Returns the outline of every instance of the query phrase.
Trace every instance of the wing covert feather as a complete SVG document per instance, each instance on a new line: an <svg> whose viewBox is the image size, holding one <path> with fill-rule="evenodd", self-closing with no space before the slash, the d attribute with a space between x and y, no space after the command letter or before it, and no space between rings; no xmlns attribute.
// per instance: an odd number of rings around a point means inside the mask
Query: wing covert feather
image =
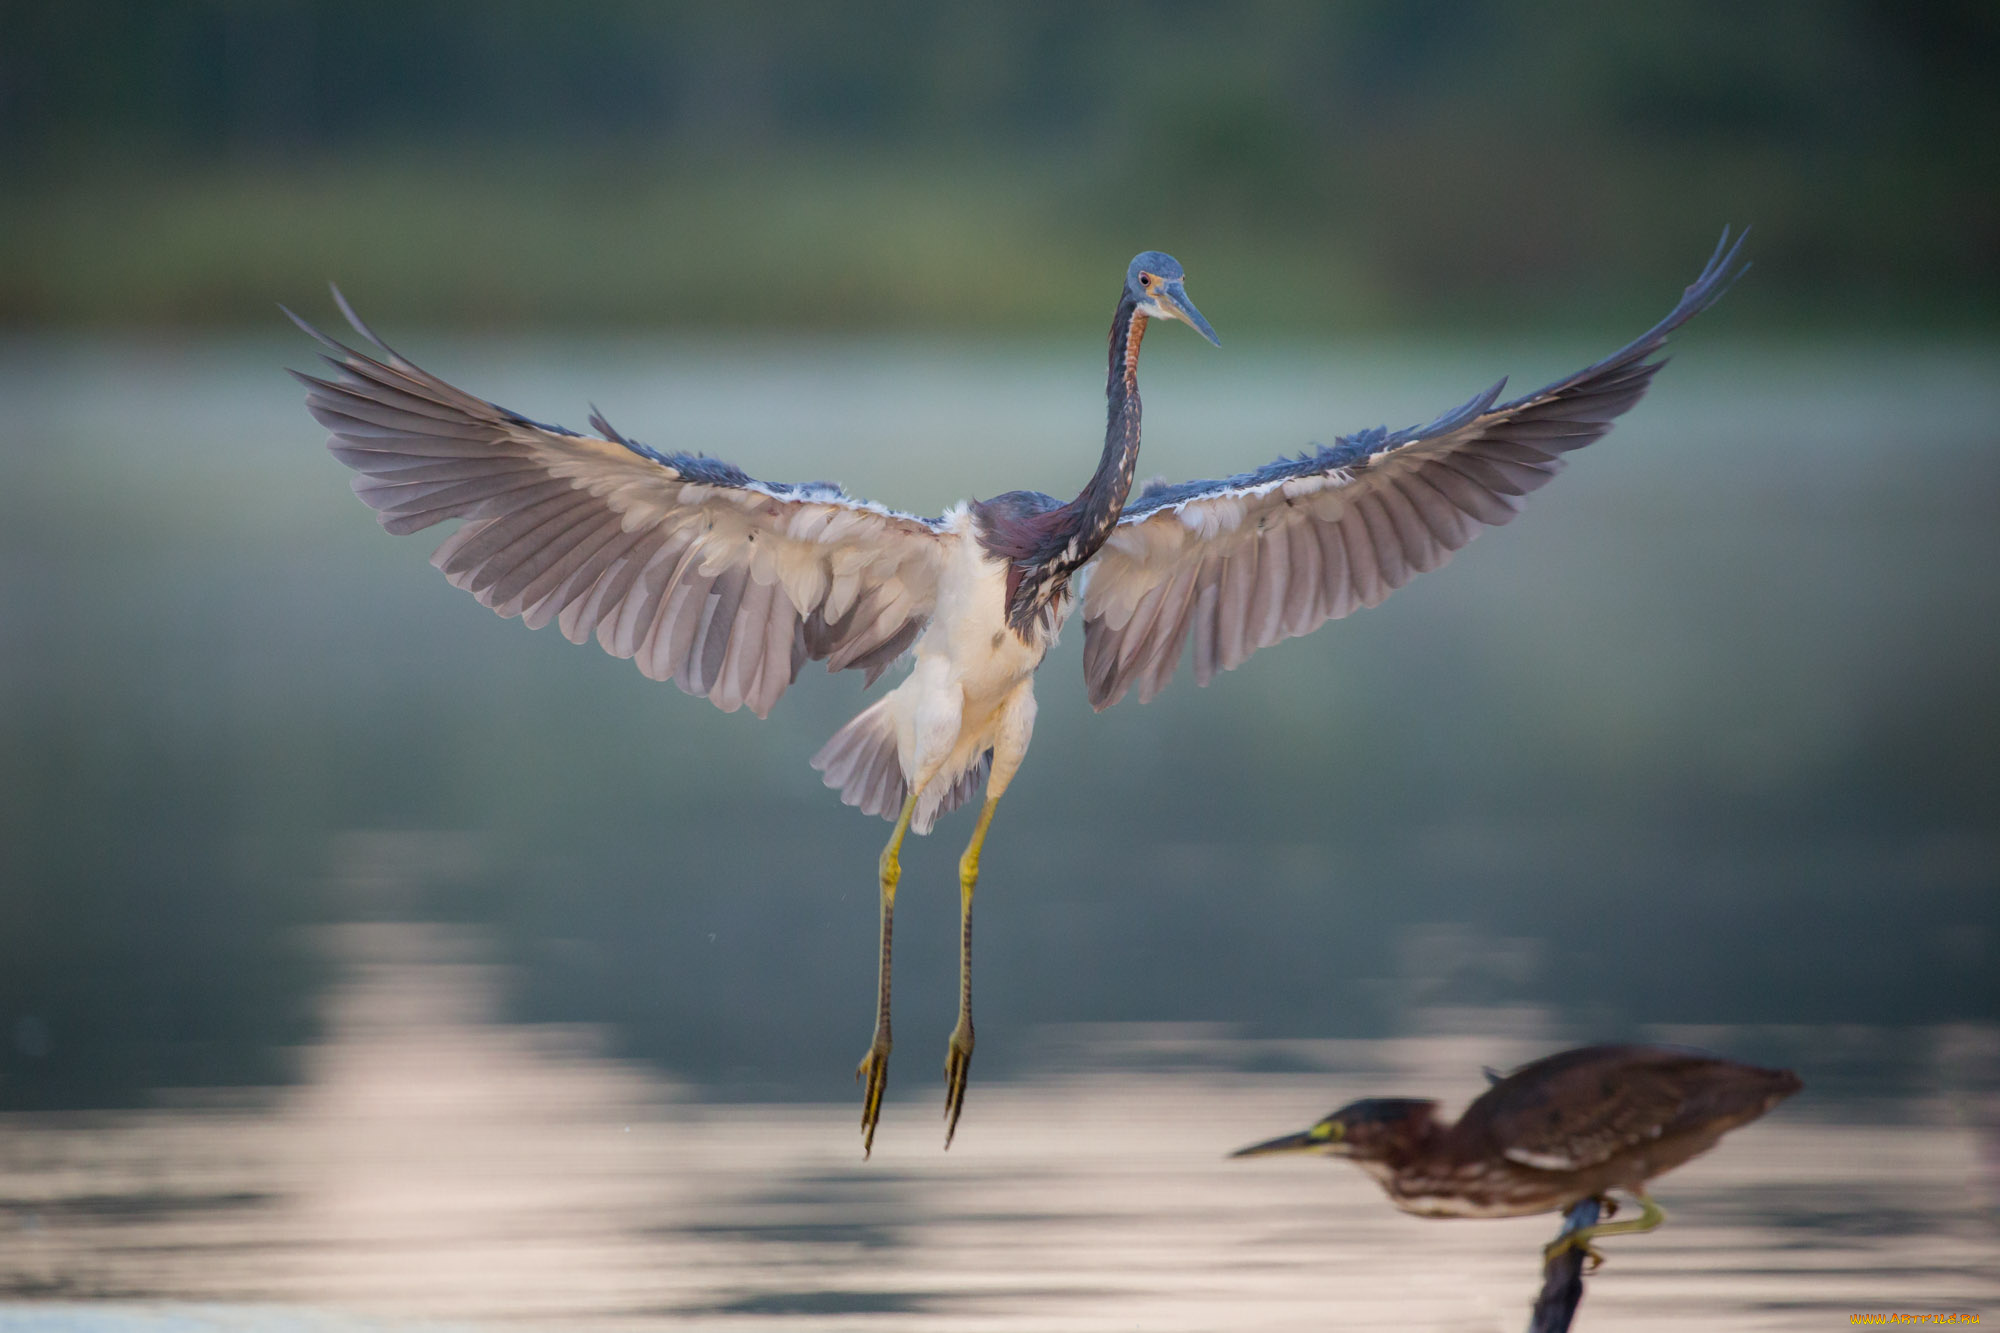
<svg viewBox="0 0 2000 1333"><path fill-rule="evenodd" d="M1508 1159L1541 1170L1572 1171L1594 1166L1626 1150L1654 1141L1675 1128L1688 1098L1690 1075L1709 1062L1696 1058L1667 1056L1653 1064L1622 1060L1614 1071L1597 1061L1583 1060L1539 1079L1533 1087L1518 1087L1504 1080L1479 1100L1493 1099L1483 1122Z"/></svg>
<svg viewBox="0 0 2000 1333"><path fill-rule="evenodd" d="M1496 1151L1523 1166L1548 1171L1585 1171L1627 1151L1692 1133L1716 1134L1757 1116L1799 1088L1797 1077L1788 1072L1743 1065L1686 1048L1637 1045L1612 1045L1572 1049L1529 1064L1497 1082L1469 1106L1452 1130L1457 1155L1479 1159Z"/></svg>

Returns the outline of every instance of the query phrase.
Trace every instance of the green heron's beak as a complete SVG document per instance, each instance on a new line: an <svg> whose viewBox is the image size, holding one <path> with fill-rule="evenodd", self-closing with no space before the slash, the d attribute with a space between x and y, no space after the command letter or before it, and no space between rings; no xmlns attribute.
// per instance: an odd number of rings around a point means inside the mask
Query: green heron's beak
<svg viewBox="0 0 2000 1333"><path fill-rule="evenodd" d="M1219 347L1219 339L1214 330L1188 297L1182 280L1175 279L1159 284L1152 294L1157 305L1164 314L1187 323L1212 344Z"/></svg>
<svg viewBox="0 0 2000 1333"><path fill-rule="evenodd" d="M1317 1135L1309 1130L1258 1143L1235 1151L1229 1156L1236 1158L1278 1154L1307 1152L1324 1150L1328 1144L1328 1138L1324 1133Z"/></svg>

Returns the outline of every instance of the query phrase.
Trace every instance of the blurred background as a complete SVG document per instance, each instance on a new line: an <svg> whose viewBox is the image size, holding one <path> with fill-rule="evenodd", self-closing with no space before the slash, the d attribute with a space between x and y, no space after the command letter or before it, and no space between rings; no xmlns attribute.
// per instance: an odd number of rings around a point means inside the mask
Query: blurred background
<svg viewBox="0 0 2000 1333"><path fill-rule="evenodd" d="M299 300L335 275L386 320L482 328L966 331L962 294L969 265L1009 274L977 312L982 330L1056 335L1099 320L1116 263L1149 235L1191 255L1244 334L1359 335L1469 321L1482 330L1648 316L1724 219L1760 228L1755 324L1871 330L1989 327L2000 282L1994 183L2000 169L1992 7L1981 3L1677 4L1636 13L1589 4L1506 5L1467 0L1322 5L765 5L265 1L14 3L0 10L0 159L7 171L0 318L19 328L264 328L275 292Z"/></svg>
<svg viewBox="0 0 2000 1333"><path fill-rule="evenodd" d="M649 444L717 453L768 479L837 478L855 493L921 513L1019 486L1072 494L1098 454L1103 333L1131 253L1175 253L1224 348L1162 330L1148 345L1146 474L1217 476L1362 426L1424 421L1505 373L1523 390L1595 360L1664 314L1727 223L1753 225L1754 273L1683 335L1649 399L1504 529L1375 609L1267 651L1211 686L1090 713L1074 632L1042 670L1037 743L988 843L977 943L981 1041L966 1129L1008 1081L1131 1067L1300 1079L1307 1117L1368 1042L1457 1041L1423 1076L1462 1098L1486 1063L1576 1040L1681 1036L1800 1066L1836 1107L1923 1090L1991 1144L2000 1010L2000 704L2000 452L2000 13L1987 3L1123 5L749 5L6 1L0 25L0 1108L15 1117L13 1206L26 1219L70 1129L194 1102L265 1109L318 1085L362 980L477 977L476 1030L567 1035L676 1105L840 1102L869 1032L879 825L839 805L805 761L865 696L810 666L770 721L720 713L597 653L492 617L424 564L435 538L380 535L280 368L311 363L277 301L331 327L330 278L402 352L529 416L579 425L590 401ZM953 1005L958 818L904 856L893 1099L921 1097L923 1150ZM0 1292L63 1296L163 1290L157 1277L100 1277L0 1253ZM166 1186L126 1181L77 1195L150 1217ZM259 1208L262 1187L230 1190L213 1208Z"/></svg>

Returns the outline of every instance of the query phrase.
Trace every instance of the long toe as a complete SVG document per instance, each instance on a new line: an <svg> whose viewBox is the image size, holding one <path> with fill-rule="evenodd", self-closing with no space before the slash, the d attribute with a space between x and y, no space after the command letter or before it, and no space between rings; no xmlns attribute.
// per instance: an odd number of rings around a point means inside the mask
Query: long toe
<svg viewBox="0 0 2000 1333"><path fill-rule="evenodd" d="M1605 1262L1605 1255L1591 1243L1595 1234L1595 1228L1586 1227L1562 1236L1544 1247L1544 1263L1546 1268L1572 1249L1579 1252L1588 1264L1587 1271L1594 1272Z"/></svg>
<svg viewBox="0 0 2000 1333"><path fill-rule="evenodd" d="M886 1041L879 1040L870 1049L857 1068L856 1079L864 1084L864 1102L861 1119L861 1127L864 1137L864 1158L871 1156L873 1139L880 1116L881 1105L885 1089L890 1049Z"/></svg>
<svg viewBox="0 0 2000 1333"><path fill-rule="evenodd" d="M971 1030L967 1028L953 1034L948 1050L946 1064L947 1089L945 1107L947 1126L945 1148L950 1148L963 1107L972 1056L973 1042Z"/></svg>

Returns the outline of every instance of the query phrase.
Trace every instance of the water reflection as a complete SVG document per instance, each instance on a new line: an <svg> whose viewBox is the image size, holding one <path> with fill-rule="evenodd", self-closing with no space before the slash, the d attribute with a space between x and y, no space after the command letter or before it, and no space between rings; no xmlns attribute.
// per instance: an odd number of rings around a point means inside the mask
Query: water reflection
<svg viewBox="0 0 2000 1333"><path fill-rule="evenodd" d="M82 1118L12 1114L0 1122L0 1287L38 1327L162 1326L183 1303L222 1302L338 1328L347 1316L583 1327L819 1327L835 1316L880 1329L1514 1328L1522 1321L1551 1219L1433 1224L1394 1213L1360 1174L1334 1164L1225 1162L1225 1150L1356 1096L1395 1091L1464 1100L1482 1063L1509 1063L1547 1047L1525 1033L1271 1044L1262 1057L1297 1072L1241 1074L1242 1044L1224 1033L1182 1027L1065 1029L1039 1044L1048 1078L981 1084L949 1155L931 1097L890 1103L874 1163L861 1163L852 1104L726 1104L601 1050L597 1030L495 1024L503 975L482 932L410 923L331 927L316 940L337 966L320 1041L301 1052L302 1084L261 1103L175 1105ZM2000 1033L1962 1028L1930 1039L1933 1056L1885 1121L1879 1104L1808 1093L1660 1186L1671 1222L1654 1236L1619 1243L1585 1310L1599 1327L1825 1328L1861 1308L1992 1310L1999 1296L1992 1076ZM1839 1034L1791 1033L1792 1043L1838 1054Z"/></svg>
<svg viewBox="0 0 2000 1333"><path fill-rule="evenodd" d="M1256 1036L1393 1036L1416 1007L1549 1008L1567 1036L1611 1038L1663 1023L1926 1025L2000 1018L1990 980L2000 946L2000 826L1986 792L2000 733L2000 528L1992 523L2000 394L1988 347L1747 347L1692 339L1646 404L1511 526L1368 613L1260 654L1205 692L1183 682L1152 705L1089 713L1073 634L1047 666L1036 749L991 838L979 940L982 1014L1009 1029L1082 1021L1227 1021ZM381 912L489 924L513 973L510 1017L603 1024L613 1049L740 1097L824 1098L848 1079L872 987L876 826L834 802L804 761L860 701L858 682L807 671L771 722L720 714L599 654L494 618L425 567L430 540L378 534L277 367L305 349L281 336L255 343L21 340L0 345L0 1102L9 1109L141 1106L157 1085L271 1086L312 1032L320 979L297 928ZM930 512L960 494L1075 486L1096 456L1095 334L1058 347L800 343L694 347L641 340L458 344L416 335L445 372L557 420L591 396L649 440L729 455L776 478L837 474L858 492ZM1207 476L1361 423L1423 419L1505 369L1564 372L1601 348L1523 346L1162 348L1149 403L1146 470ZM898 963L905 1049L942 1045L954 1003L956 823L908 853ZM981 1078L1031 1071L1018 1042L982 1045Z"/></svg>

